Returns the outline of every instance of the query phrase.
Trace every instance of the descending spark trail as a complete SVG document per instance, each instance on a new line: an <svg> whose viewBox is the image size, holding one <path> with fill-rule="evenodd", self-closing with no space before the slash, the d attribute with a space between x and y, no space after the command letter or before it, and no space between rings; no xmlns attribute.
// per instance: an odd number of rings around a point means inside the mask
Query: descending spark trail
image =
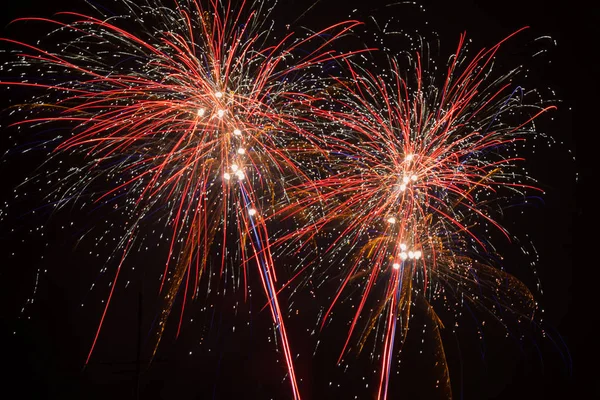
<svg viewBox="0 0 600 400"><path fill-rule="evenodd" d="M272 267L274 264L270 249L268 235L261 236L261 231L266 234L266 228L262 222L262 229L258 229L254 220L261 219L256 214L256 210L252 207L247 194L241 184L240 186L245 203L248 210L249 219L251 226L251 231L256 239L253 245L253 249L256 259L257 264L259 264L262 272L261 278L265 291L268 295L268 302L271 312L272 318L275 323L275 328L279 331L282 341L282 345L290 376L294 397L298 398L300 397L292 361L292 356L288 341L287 335L280 308L274 283L276 282L275 270ZM264 249L261 243L265 244Z"/></svg>
<svg viewBox="0 0 600 400"><path fill-rule="evenodd" d="M389 311L389 317L388 324L390 327L384 346L384 359L383 364L386 367L382 370L381 377L381 384L380 382L378 397L386 398L389 384L389 380L393 355L395 332L396 332L397 314L398 307L401 290L401 276L403 275L404 265L403 262L399 265L395 263L393 267L396 271L394 274L395 276L392 281L392 290L393 301L390 306ZM382 387L384 391L383 396L381 392Z"/></svg>

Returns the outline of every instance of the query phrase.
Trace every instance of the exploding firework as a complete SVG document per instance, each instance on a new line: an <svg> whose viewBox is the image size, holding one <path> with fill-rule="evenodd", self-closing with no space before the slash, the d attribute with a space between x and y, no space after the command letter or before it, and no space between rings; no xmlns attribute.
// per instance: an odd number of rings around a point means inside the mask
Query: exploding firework
<svg viewBox="0 0 600 400"><path fill-rule="evenodd" d="M405 342L412 311L419 306L434 325L435 351L440 376L438 386L448 398L452 396L446 361L439 331L444 326L432 305L443 303L456 320L465 302L481 307L504 325L509 314L518 321L533 321L537 305L527 287L511 275L499 268L491 231L499 232L510 241L514 238L495 218L515 199L522 201L528 193L538 191L534 180L522 169L523 158L517 155L524 139L538 135L533 120L553 107L529 99L537 96L512 83L519 69L503 74L494 73L494 58L503 41L470 57L466 55L464 34L450 60L442 80L422 66L423 54L418 52L410 56L408 69L400 67L402 60L389 56L389 69L375 71L348 60L349 78L338 80L327 102L316 104L313 113L323 120L330 151L319 165L327 166L315 172L321 176L309 185L299 184L295 189L297 202L283 207L281 212L306 223L281 240L288 248L294 239L299 242L296 252L318 249L319 257L327 257L337 268L322 274L340 281L337 292L321 317L321 328L329 321L334 308L344 302L352 302L354 316L348 323L349 328L338 362L351 350L361 351L369 337L382 325L381 348L377 398L387 398L393 358Z"/></svg>
<svg viewBox="0 0 600 400"><path fill-rule="evenodd" d="M132 251L163 240L147 232L158 223L169 227L166 262L159 289L164 299L155 336L155 352L177 296L183 296L178 333L188 300L198 296L201 276L231 277L247 293L248 265L256 265L286 361L294 397L299 397L283 316L276 294L277 280L265 218L287 175L301 181L306 177L294 158L296 153L320 152L319 139L304 128L305 112L320 93L324 67L352 54L335 52L330 45L359 23L350 20L300 37L287 30L280 39L275 39L277 28L268 19L274 4L267 2L241 2L235 7L228 1L211 0L207 7L195 0L176 2L173 9L153 0L141 6L126 0L127 14L91 16L71 12L59 13L57 19L27 18L23 21L48 23L55 28L44 42L32 45L8 39L3 41L20 47L18 60L5 68L10 72L19 71L20 78L2 84L43 90L29 105L18 106L27 116L13 125L32 127L48 132L54 127L69 126L71 132L52 136L42 144L53 148L52 159L68 156L83 160L78 166L58 167L46 175L57 184L48 197L52 208L57 211L76 201L94 207L115 208L127 221L117 228L112 223L99 238L118 236L113 255L118 263L95 337L86 362L90 360L124 262Z"/></svg>
<svg viewBox="0 0 600 400"><path fill-rule="evenodd" d="M93 231L99 244L111 249L114 271L100 321L86 363L90 359L123 269L133 253L148 252L148 247L161 247L166 261L159 280L162 301L153 338L155 354L176 303L181 304L177 335L182 327L185 306L202 294L201 282L216 280L223 293L228 284L249 297L249 276L255 266L286 363L294 398L300 397L278 293L286 286L278 282L272 249L284 254L317 251L313 273L304 275L306 254L294 260L298 280L341 276L339 287L320 317L321 328L331 321L334 310L351 301L353 310L338 360L345 363L347 353L362 351L370 338L379 343L378 398L387 399L394 357L405 343L412 315L417 308L433 325L440 389L448 398L452 395L440 329L458 322L463 304L475 304L504 325L509 315L521 321L532 321L538 306L527 287L499 267L493 235L514 239L498 218L504 206L539 189L523 169L519 149L525 139L537 133L533 120L551 108L530 99L531 93L513 83L520 70L498 74L493 62L502 42L469 58L462 37L441 81L437 70L428 70L429 53L410 54L407 69L401 56L390 56L384 70L348 59L355 53L334 51L334 44L359 23L350 20L300 37L269 22L274 2L214 1L205 6L198 0L185 0L171 8L153 0L142 6L123 0L128 12L118 15L98 10L98 17L60 12L57 19L27 18L53 27L50 36L33 45L3 38L4 42L19 47L17 60L2 67L15 77L0 83L38 92L29 104L15 106L25 118L12 126L36 130L42 139L27 148L53 149L46 173L37 174L29 183L49 185L46 207L57 213L75 204L93 210L109 210L112 214ZM331 65L344 64L348 76L328 79ZM294 223L269 229L285 215L293 217ZM340 276L325 268L327 262L339 264ZM454 315L454 322L442 321L441 313Z"/></svg>

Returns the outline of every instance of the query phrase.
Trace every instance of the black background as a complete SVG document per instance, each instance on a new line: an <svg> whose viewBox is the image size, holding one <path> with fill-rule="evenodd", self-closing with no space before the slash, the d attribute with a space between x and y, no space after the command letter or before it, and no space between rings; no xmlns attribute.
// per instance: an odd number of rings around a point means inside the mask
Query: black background
<svg viewBox="0 0 600 400"><path fill-rule="evenodd" d="M454 49L460 33L466 31L476 47L490 46L517 29L529 25L528 38L549 35L558 42L542 60L528 60L521 51L511 57L511 51L527 42L523 39L509 43L502 63L525 63L532 68L533 84L554 89L561 102L552 122L542 127L565 145L548 150L543 146L527 165L546 192L544 203L528 208L526 216L517 218L512 232L528 232L541 255L537 270L545 292L539 297L552 340L535 337L519 342L487 329L484 342L467 322L456 336L444 334L455 399L502 399L599 398L597 380L599 348L597 342L596 262L593 257L595 233L590 210L594 195L591 161L597 129L596 119L598 12L581 2L563 2L556 7L540 0L528 1L479 2L462 0L455 2L423 2L425 13L406 12L405 30L438 31L444 57ZM86 247L74 249L68 235L57 230L61 222L50 222L46 228L51 238L43 240L28 234L26 225L14 234L6 223L1 228L0 306L2 322L2 390L7 398L57 399L136 398L136 366L138 291L136 287L116 298L90 365L83 367L102 307L78 308L102 265L93 265L85 257ZM242 296L212 297L189 314L194 320L177 341L169 329L153 365L147 366L148 347L143 352L138 394L143 399L224 399L233 398L286 399L291 397L280 355L275 353L268 313L259 311L263 301L259 293L250 303L239 303L239 316L232 315L231 308ZM376 364L360 356L347 371L334 366L346 329L340 323L325 330L317 356L313 357L314 338L307 333L318 307L312 297L302 293L291 309L304 302L299 314L288 319L293 352L301 354L296 364L304 399L352 398L372 399L376 390ZM393 375L389 398L418 399L436 398L426 360L418 354L420 337L409 339L399 375ZM89 11L83 3L74 0L46 1L23 0L2 5L0 25L4 38L18 31L22 38L35 38L35 28L23 35L23 30L6 24L15 18L26 16L49 16L60 10ZM301 23L318 27L346 17L356 7L367 15L386 3L380 0L365 2L323 0L299 19ZM10 199L12 187L33 170L34 157L12 158L1 165L3 200ZM276 18L293 19L310 5L303 1L282 1ZM38 268L49 269L41 278L35 304L20 312L33 287ZM144 292L144 330L154 315L156 304L148 288ZM518 276L533 289L536 282L528 269ZM572 149L578 160L572 163L566 149ZM137 263L151 263L151 254ZM572 359L564 358L565 344ZM80 222L85 218L79 215L71 218ZM2 91L5 104L9 92ZM3 147L11 143L2 137Z"/></svg>

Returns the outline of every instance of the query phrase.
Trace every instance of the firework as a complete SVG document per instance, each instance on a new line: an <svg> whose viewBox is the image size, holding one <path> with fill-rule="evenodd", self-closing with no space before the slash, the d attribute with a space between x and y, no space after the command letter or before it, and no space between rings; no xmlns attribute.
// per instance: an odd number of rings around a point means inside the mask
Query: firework
<svg viewBox="0 0 600 400"><path fill-rule="evenodd" d="M532 94L512 83L519 69L497 75L493 68L495 55L503 41L470 57L465 54L465 35L447 64L447 72L441 81L421 66L422 54L411 55L408 69L400 68L402 60L390 56L388 69L376 72L353 61L347 61L348 78L338 80L327 102L315 105L313 113L323 121L330 151L320 163L319 177L309 185L300 184L295 187L297 202L283 207L281 213L308 222L282 239L288 248L291 241L297 240L296 252L307 250L312 242L322 258L324 254L339 268L342 278L335 272L322 273L340 280L339 289L321 318L321 328L329 321L333 309L345 300L344 293L360 293L338 362L352 349L359 352L380 321L384 324L379 371L378 398L387 399L393 357L405 341L412 308L421 303L434 326L438 363L442 369L439 388L451 398L449 377L439 331L444 326L431 305L444 301L456 318L460 311L455 305L471 302L483 308L504 324L502 313L511 314L518 320L533 320L536 304L527 287L497 266L495 249L489 231L494 230L511 240L512 236L494 217L515 198L522 200L528 192L537 191L534 180L523 171L518 151L526 137L537 135L533 120L551 108L528 100Z"/></svg>
<svg viewBox="0 0 600 400"><path fill-rule="evenodd" d="M174 9L153 1L140 6L126 0L127 14L95 17L71 12L59 13L57 19L31 18L24 19L52 24L49 45L32 45L8 39L3 41L20 46L19 59L8 68L25 71L19 80L1 83L45 91L28 106L20 106L30 112L16 126L25 125L29 127L70 126L70 134L54 136L43 144L55 148L52 157L79 154L84 160L81 166L53 170L49 175L62 177L49 198L56 211L75 201L96 206L114 207L126 217L125 227L110 228L100 236L114 235L122 228L114 253L119 262L87 361L91 356L125 260L134 247L158 239L147 233L150 220L169 226L168 253L159 289L164 299L155 336L156 350L177 295L183 296L178 333L188 299L198 296L201 275L233 276L247 295L248 264L256 264L286 361L294 398L299 398L290 349L277 295L277 281L265 218L286 176L302 181L305 175L294 159L294 152L319 152L319 139L302 127L303 113L319 94L323 67L350 54L333 51L330 45L359 23L350 20L301 37L285 30L282 38L274 39L276 28L268 21L274 3L241 1L237 8L228 1L211 0L207 7L195 0L176 2ZM239 270L226 271L231 259L238 259ZM209 265L216 265L213 273L207 272Z"/></svg>

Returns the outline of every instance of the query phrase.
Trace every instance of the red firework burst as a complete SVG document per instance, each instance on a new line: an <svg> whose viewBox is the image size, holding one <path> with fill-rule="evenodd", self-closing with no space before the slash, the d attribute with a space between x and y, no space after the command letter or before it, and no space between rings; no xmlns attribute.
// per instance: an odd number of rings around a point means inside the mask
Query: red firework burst
<svg viewBox="0 0 600 400"><path fill-rule="evenodd" d="M198 294L200 279L209 264L209 249L213 248L220 260L219 276L223 276L233 242L239 244L239 260L245 293L248 264L256 265L281 342L295 399L300 398L284 323L277 296L277 279L270 248L270 239L264 219L284 176L306 179L293 154L297 151L323 152L318 146L319 139L301 126L307 106L319 96L318 73L324 65L352 54L333 51L331 45L357 25L357 21L346 21L300 38L288 30L280 40L273 40L275 28L267 22L271 4L244 2L234 9L228 1L212 0L206 9L198 0L178 2L173 10L153 1L139 7L127 2L128 13L119 17L96 17L68 12L58 14L60 20L25 18L55 25L54 35L60 38L54 50L6 39L2 40L24 47L16 64L30 70L35 67L43 69L44 82L23 80L1 83L31 87L45 91L30 108L38 113L15 125L64 124L74 126L68 138L55 138L55 155L81 153L86 161L56 191L58 209L75 198L90 198L94 204L110 204L125 197L123 209L130 223L117 245L122 254L86 364L92 355L123 264L134 243L145 240L144 222L158 210L172 231L167 259L160 287L165 300L156 334L156 349L178 292L183 292L183 307ZM108 187L96 184L99 180L108 181Z"/></svg>
<svg viewBox="0 0 600 400"><path fill-rule="evenodd" d="M430 304L431 300L450 296L487 306L488 311L508 310L519 318L531 319L536 308L532 295L522 283L494 266L491 255L496 253L486 234L488 228L498 230L510 240L512 236L494 219L495 211L507 199L525 196L526 191L537 190L532 180L522 172L517 147L525 138L536 134L532 121L551 108L528 102L524 89L511 84L516 71L494 77L493 60L500 46L507 38L489 49L483 49L473 57L465 57L464 34L441 82L421 67L421 54L411 58L411 74L405 74L398 59L389 58L389 69L375 72L347 60L349 79L339 79L327 102L314 106L313 113L323 120L330 152L321 162L320 178L309 184L299 184L295 189L296 203L283 206L281 213L310 222L281 239L285 243L296 239L299 252L315 239L325 236L324 253L338 265L349 256L352 260L342 273L338 290L322 318L321 328L327 323L333 309L352 288L361 292L339 360L348 352L354 335L361 336L356 347L360 351L379 320L384 321L385 327L381 360L378 399L387 398L392 359L406 337L411 308L416 301L422 301L436 328L436 350L442 370L441 388L452 397L439 330L443 325ZM357 329L362 318L367 321L361 330ZM337 232L322 234L331 228Z"/></svg>

